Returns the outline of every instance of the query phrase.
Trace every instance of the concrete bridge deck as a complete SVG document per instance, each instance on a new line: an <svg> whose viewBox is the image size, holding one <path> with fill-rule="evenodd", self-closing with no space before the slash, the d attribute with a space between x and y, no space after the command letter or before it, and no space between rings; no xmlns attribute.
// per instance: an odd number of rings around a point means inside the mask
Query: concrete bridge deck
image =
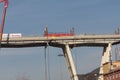
<svg viewBox="0 0 120 80"><path fill-rule="evenodd" d="M85 46L100 46L98 47L102 46L102 47L108 44L108 43L112 43L112 45L120 43L120 35L79 35L77 36L58 37L44 37L38 36L36 37L32 36L34 37L29 37L13 38L3 38L1 43L1 47L6 48L12 48L27 47L34 47L45 46L49 44L50 46L57 47L61 47L65 45L63 44L69 44L70 47L74 47Z"/></svg>

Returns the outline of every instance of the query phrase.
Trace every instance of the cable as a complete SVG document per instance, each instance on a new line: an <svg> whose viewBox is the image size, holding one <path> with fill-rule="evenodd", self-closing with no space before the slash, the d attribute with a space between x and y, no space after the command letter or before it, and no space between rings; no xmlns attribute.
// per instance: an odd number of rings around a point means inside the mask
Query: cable
<svg viewBox="0 0 120 80"><path fill-rule="evenodd" d="M73 43L74 41L74 45L75 49L74 48L75 54L74 52L75 56L75 63L76 71L78 71L78 69L77 65L78 67L77 62L77 55L78 57L76 47L76 41L74 39Z"/></svg>
<svg viewBox="0 0 120 80"><path fill-rule="evenodd" d="M47 60L48 58L48 80L50 80L50 61L49 50L49 44L47 42L48 49L47 53L48 57Z"/></svg>
<svg viewBox="0 0 120 80"><path fill-rule="evenodd" d="M78 57L77 52L75 48L75 61L76 67L76 71L78 71L77 65L78 67L77 62L77 55Z"/></svg>
<svg viewBox="0 0 120 80"><path fill-rule="evenodd" d="M60 70L59 68L60 75L59 73L60 77L60 80L63 80L63 74L62 70L63 72L62 66L61 57L64 55L60 54L58 55L59 59L59 64L60 62L59 66Z"/></svg>
<svg viewBox="0 0 120 80"><path fill-rule="evenodd" d="M50 63L49 50L49 46L48 42L46 47L45 45L45 80L50 80Z"/></svg>
<svg viewBox="0 0 120 80"><path fill-rule="evenodd" d="M47 58L46 53L46 49L47 47L45 45L45 52L44 56L45 62L45 80L49 80L47 78L47 60L46 56Z"/></svg>

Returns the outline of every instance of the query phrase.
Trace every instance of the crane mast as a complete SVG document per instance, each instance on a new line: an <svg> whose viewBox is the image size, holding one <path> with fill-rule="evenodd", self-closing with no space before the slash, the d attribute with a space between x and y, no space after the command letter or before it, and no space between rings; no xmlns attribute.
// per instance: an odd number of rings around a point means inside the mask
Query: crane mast
<svg viewBox="0 0 120 80"><path fill-rule="evenodd" d="M0 0L0 3L4 3L4 7L2 15L2 21L0 27L0 47L1 45L2 37L4 26L6 13L8 5L8 0Z"/></svg>

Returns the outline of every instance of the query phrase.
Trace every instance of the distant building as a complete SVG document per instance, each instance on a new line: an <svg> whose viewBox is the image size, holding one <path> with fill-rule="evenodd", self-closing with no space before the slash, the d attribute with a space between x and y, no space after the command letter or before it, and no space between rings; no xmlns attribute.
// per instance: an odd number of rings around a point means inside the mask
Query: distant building
<svg viewBox="0 0 120 80"><path fill-rule="evenodd" d="M104 79L105 80L120 80L120 62L112 62L112 64L110 63L106 63L103 65ZM112 65L112 66L111 67L111 65Z"/></svg>
<svg viewBox="0 0 120 80"><path fill-rule="evenodd" d="M120 69L117 70L113 71L112 71L106 74L104 74L104 80L120 80Z"/></svg>

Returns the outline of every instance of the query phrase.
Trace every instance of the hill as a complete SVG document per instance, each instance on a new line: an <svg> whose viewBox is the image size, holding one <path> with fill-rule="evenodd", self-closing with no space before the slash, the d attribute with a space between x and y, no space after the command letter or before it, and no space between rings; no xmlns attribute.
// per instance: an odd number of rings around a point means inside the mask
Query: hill
<svg viewBox="0 0 120 80"><path fill-rule="evenodd" d="M100 68L98 68L86 74L80 74L78 75L79 79L80 80L97 80L98 78L98 76Z"/></svg>

